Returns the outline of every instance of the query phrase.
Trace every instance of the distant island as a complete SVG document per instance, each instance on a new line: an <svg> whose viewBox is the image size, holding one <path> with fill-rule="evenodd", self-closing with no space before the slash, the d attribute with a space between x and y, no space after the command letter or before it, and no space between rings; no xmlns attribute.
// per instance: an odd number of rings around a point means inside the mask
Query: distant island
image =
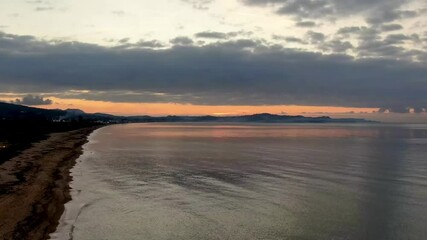
<svg viewBox="0 0 427 240"><path fill-rule="evenodd" d="M118 116L102 113L86 113L82 110L76 109L58 110L60 109L51 110L36 108L13 104L0 102L0 120L42 120L56 122L66 122L85 121L109 124L110 123L133 123L156 122L199 122L224 123L228 122L243 123L316 123L368 123L374 121L356 118L332 118L328 116L314 117L308 117L299 115L295 116L264 113L250 115L236 116L161 116L159 117L143 115L145 116Z"/></svg>

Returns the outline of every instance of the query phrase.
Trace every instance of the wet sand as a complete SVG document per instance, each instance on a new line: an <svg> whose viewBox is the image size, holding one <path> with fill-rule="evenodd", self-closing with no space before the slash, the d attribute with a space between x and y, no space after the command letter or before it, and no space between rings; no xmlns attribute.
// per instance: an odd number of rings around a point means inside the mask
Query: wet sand
<svg viewBox="0 0 427 240"><path fill-rule="evenodd" d="M82 152L82 145L87 142L87 136L98 127L91 127L67 132L51 134L49 138L34 144L31 148L27 149L17 156L7 161L0 165L0 239L29 239L33 240L44 239L48 239L50 233L56 229L59 220L64 210L64 204L70 200L69 185L71 178L69 171L74 165L76 160Z"/></svg>

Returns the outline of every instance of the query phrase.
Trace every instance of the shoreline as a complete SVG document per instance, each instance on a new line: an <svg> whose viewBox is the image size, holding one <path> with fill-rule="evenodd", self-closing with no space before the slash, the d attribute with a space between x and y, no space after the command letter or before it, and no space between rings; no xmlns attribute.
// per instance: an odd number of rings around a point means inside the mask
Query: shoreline
<svg viewBox="0 0 427 240"><path fill-rule="evenodd" d="M0 216L0 239L29 239L33 240L49 239L49 234L55 231L58 225L65 208L65 203L71 200L70 189L69 184L72 178L70 174L70 170L75 164L78 157L82 154L83 150L82 146L88 141L88 136L95 130L104 126L97 126L65 132L50 134L49 138L35 143L23 152L0 165Z"/></svg>

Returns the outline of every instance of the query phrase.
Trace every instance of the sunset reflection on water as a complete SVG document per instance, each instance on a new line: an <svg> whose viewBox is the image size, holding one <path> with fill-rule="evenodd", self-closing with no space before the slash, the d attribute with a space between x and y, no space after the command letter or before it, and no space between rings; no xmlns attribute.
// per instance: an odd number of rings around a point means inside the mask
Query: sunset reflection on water
<svg viewBox="0 0 427 240"><path fill-rule="evenodd" d="M73 172L73 200L67 204L67 210L55 239L73 232L74 239L86 240L97 239L264 239L344 239L348 240L371 239L416 239L427 234L424 224L427 220L427 125L356 124L352 125L318 124L151 124L115 125L100 129L92 135Z"/></svg>

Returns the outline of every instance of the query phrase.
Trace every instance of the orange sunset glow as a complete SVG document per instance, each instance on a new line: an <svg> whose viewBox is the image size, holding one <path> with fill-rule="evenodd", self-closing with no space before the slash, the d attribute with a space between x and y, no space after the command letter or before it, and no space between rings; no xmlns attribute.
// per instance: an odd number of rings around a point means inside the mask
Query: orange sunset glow
<svg viewBox="0 0 427 240"><path fill-rule="evenodd" d="M55 109L77 108L89 113L100 112L119 115L219 115L238 115L251 114L265 112L276 114L289 114L291 115L302 114L306 115L324 113L331 114L335 114L353 112L357 113L362 112L371 112L378 109L372 108L352 108L328 106L306 106L284 105L276 105L256 106L242 105L236 106L232 105L224 106L198 105L170 103L118 103L102 101L96 101L76 99L69 99L51 98L55 103L51 105L38 106L42 108ZM14 99L9 98L2 100L10 101Z"/></svg>

